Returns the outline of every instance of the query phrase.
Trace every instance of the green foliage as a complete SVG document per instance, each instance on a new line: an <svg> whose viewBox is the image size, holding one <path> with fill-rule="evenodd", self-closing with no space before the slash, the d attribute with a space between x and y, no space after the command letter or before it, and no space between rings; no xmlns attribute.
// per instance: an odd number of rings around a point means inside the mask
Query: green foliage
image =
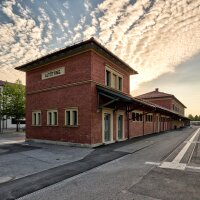
<svg viewBox="0 0 200 200"><path fill-rule="evenodd" d="M189 114L188 117L192 122L194 119L193 115L191 114Z"/></svg>
<svg viewBox="0 0 200 200"><path fill-rule="evenodd" d="M25 88L22 84L20 80L17 80L15 84L7 83L5 85L2 93L0 96L0 103L1 109L0 114L1 116L5 115L9 117L13 117L18 120L24 117L25 115ZM18 127L17 128L18 130Z"/></svg>
<svg viewBox="0 0 200 200"><path fill-rule="evenodd" d="M200 114L199 116L197 115L194 116L190 114L189 113L188 118L192 121L200 121Z"/></svg>

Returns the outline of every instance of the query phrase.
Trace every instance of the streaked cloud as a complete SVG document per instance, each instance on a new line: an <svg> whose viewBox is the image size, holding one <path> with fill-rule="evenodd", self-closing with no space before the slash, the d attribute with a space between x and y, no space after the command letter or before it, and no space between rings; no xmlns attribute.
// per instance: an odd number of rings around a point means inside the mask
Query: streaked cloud
<svg viewBox="0 0 200 200"><path fill-rule="evenodd" d="M131 77L131 90L135 89L140 84L154 79L168 72L174 72L177 66L191 58L200 52L200 2L197 0L175 0L171 1L159 0L140 0L136 1L130 0L124 0L116 1L108 0L102 1L98 0L70 1L65 0L57 1L41 1L37 0L27 1L21 1L7 0L1 2L0 9L0 14L2 15L0 27L0 79L4 79L14 80L18 77L24 80L24 76L21 72L16 72L13 68L55 50L83 39L87 39L93 36L135 69L139 72L139 75Z"/></svg>
<svg viewBox="0 0 200 200"><path fill-rule="evenodd" d="M110 50L115 52L120 57L141 73L136 77L132 77L132 82L131 89L134 89L139 84L156 78L166 72L174 71L176 66L192 57L200 51L200 28L199 30L200 22L199 1L190 1L190 2L182 0L176 1L144 1L138 1L131 5L129 1L120 1L118 4L113 1L106 1L98 6L99 10L105 14L99 19L100 23L99 26L100 30L99 34L100 38Z"/></svg>

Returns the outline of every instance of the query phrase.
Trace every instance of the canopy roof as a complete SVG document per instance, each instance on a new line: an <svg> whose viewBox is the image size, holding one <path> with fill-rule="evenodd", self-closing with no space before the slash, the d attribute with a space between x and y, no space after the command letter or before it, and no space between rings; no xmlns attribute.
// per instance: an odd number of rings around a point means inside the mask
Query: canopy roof
<svg viewBox="0 0 200 200"><path fill-rule="evenodd" d="M132 96L110 88L102 85L97 85L97 91L99 95L105 96L111 99L111 101L109 102L113 103L118 101L122 102L127 106L134 107L129 111L131 111L139 109L144 109L148 111L149 112L157 112L179 118L180 119L184 119L189 120L188 118L184 116L172 111L168 109L158 105L142 99L132 97Z"/></svg>

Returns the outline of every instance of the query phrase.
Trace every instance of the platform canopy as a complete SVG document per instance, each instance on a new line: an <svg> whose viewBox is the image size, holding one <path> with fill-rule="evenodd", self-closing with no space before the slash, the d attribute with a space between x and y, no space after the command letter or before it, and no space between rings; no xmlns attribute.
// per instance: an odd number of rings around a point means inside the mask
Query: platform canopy
<svg viewBox="0 0 200 200"><path fill-rule="evenodd" d="M101 85L97 85L96 88L97 88L98 100L98 109L107 108L112 108L116 110L121 109L126 110L126 112L131 112L135 110L145 110L145 114L152 113L160 113L164 115L168 115L174 119L181 120L189 120L188 118L184 116L174 112L173 111L155 104L138 98L135 98L131 96L111 88Z"/></svg>

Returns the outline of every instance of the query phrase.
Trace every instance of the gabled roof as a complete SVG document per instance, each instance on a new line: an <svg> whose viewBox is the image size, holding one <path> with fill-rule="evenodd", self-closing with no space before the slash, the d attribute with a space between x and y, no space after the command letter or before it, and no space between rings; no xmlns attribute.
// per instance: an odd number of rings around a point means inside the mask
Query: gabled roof
<svg viewBox="0 0 200 200"><path fill-rule="evenodd" d="M174 96L171 94L169 94L162 92L159 91L157 87L155 90L141 95L137 96L137 98L146 99L157 98L172 97Z"/></svg>
<svg viewBox="0 0 200 200"><path fill-rule="evenodd" d="M43 66L47 64L55 61L59 59L59 60L64 59L67 57L68 57L87 51L92 50L98 53L103 56L111 62L112 62L121 67L125 70L131 74L137 74L137 72L126 63L98 42L97 42L93 37L88 40L78 43L55 52L49 54L45 56L25 64L15 68L15 69L26 72L39 67Z"/></svg>
<svg viewBox="0 0 200 200"><path fill-rule="evenodd" d="M172 98L179 102L185 109L187 107L174 96L174 95L162 92L161 93L157 87L155 90L138 96L136 98L147 100L156 99L168 98Z"/></svg>

